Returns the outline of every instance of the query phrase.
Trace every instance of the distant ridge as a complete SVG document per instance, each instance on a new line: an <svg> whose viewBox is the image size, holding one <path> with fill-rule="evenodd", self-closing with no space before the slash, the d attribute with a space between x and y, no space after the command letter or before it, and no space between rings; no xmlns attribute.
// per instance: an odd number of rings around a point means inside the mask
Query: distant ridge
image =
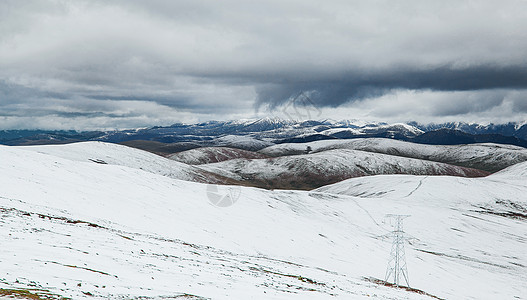
<svg viewBox="0 0 527 300"><path fill-rule="evenodd" d="M346 120L342 121L326 120L297 121L274 118L265 118L261 119L224 121L212 121L193 124L176 123L170 126L158 126L147 128L105 131L89 131L85 132L71 131L36 130L0 130L0 144L9 145L28 145L57 144L87 141L100 141L125 144L143 149L150 149L154 152L168 154L174 149L186 150L197 147L223 146L255 151L272 144L289 143L301 143L325 139L386 138L429 144L443 144L447 145L489 142L527 147L527 123L523 122L484 125L464 122L425 125L414 122L389 124L377 122L366 122L358 120ZM244 136L242 143L234 140L235 136ZM227 141L224 137L230 137ZM149 142L164 143L157 144Z"/></svg>
<svg viewBox="0 0 527 300"><path fill-rule="evenodd" d="M464 144L487 143L507 144L519 146L527 148L527 141L513 136L506 136L498 134L470 134L459 130L447 129L440 129L433 131L427 132L410 140L412 142L424 144L441 145L457 145Z"/></svg>

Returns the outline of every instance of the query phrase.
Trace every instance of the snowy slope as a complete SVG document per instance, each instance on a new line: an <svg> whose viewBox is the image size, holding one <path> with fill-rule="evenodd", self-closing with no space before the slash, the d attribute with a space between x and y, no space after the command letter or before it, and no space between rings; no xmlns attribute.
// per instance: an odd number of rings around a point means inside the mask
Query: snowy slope
<svg viewBox="0 0 527 300"><path fill-rule="evenodd" d="M145 151L121 145L101 142L84 142L62 145L22 146L18 146L19 149L27 150L77 161L124 166L142 170L176 179L208 183L233 183L230 180L208 173L189 165L171 160Z"/></svg>
<svg viewBox="0 0 527 300"><path fill-rule="evenodd" d="M398 134L403 136L412 137L417 136L425 132L411 125L406 124L402 123L396 123L394 124L367 124L357 128L346 129L338 131L334 128L326 130L320 133L328 135L333 135L336 133L342 133L348 131L353 135L360 135L375 134L383 132L391 133L394 135Z"/></svg>
<svg viewBox="0 0 527 300"><path fill-rule="evenodd" d="M446 175L474 177L487 175L488 173L479 170L469 169L441 163L362 151L343 149L338 149L303 155L287 156L265 159L237 159L211 164L199 165L203 170L260 187L268 188L297 189L310 189L337 182L349 178L369 175L386 174Z"/></svg>
<svg viewBox="0 0 527 300"><path fill-rule="evenodd" d="M261 153L272 156L294 155L304 153L305 149L309 146L313 152L318 152L335 149L349 149L366 151L441 162L468 167L481 169L492 172L503 169L517 163L527 161L527 149L521 147L509 145L487 144L455 145L451 146L445 145L430 145L418 144L390 139L376 138L368 138L366 139L338 140L328 140L299 144L290 143L277 145L266 148L259 151Z"/></svg>
<svg viewBox="0 0 527 300"><path fill-rule="evenodd" d="M227 147L237 148L250 151L256 151L273 145L273 143L253 138L249 136L237 135L226 135L221 137L214 139L210 144L214 146Z"/></svg>
<svg viewBox="0 0 527 300"><path fill-rule="evenodd" d="M526 286L515 281L509 283L504 279L493 281L483 278L494 272L509 276L518 276L519 280L525 281L527 277L525 272L527 256L525 249L527 245L527 163L520 163L496 174L483 178L471 179L467 178L396 175L383 175L364 178L355 178L317 189L318 192L355 196L370 199L377 205L384 205L388 202L396 205L397 213L413 215L407 220L416 226L406 230L419 240L412 248L436 258L437 262L443 261L462 262L480 266L482 270L474 273L474 277L491 285L504 284L504 290L511 293L516 292L515 296L500 296L489 293L482 294L481 299L524 299ZM464 285L467 279L452 268L442 268L446 276L456 276ZM425 242L414 233L421 235L428 228L434 228ZM497 237L487 241L489 234ZM433 273L438 269L430 268L428 272ZM472 290L472 286L467 284L466 289ZM425 211L435 206L434 211ZM451 298L464 299L458 296ZM364 208L369 210L369 205Z"/></svg>
<svg viewBox="0 0 527 300"><path fill-rule="evenodd" d="M245 150L226 147L200 147L202 148L193 149L173 154L168 157L169 159L177 161L183 163L192 165L196 165L219 162L229 160L240 158L246 158L250 159L259 158L267 158L267 156L259 153Z"/></svg>
<svg viewBox="0 0 527 300"><path fill-rule="evenodd" d="M492 178L508 177L510 181L511 180L517 180L521 181L523 178L527 177L527 163L523 162L525 163L519 163L515 165L509 167L501 171L494 174L493 174Z"/></svg>
<svg viewBox="0 0 527 300"><path fill-rule="evenodd" d="M513 219L482 211L482 207L495 208L497 196L502 203L515 203L517 207L525 207L527 187L525 177L510 182L509 177L525 175L527 165L520 166L511 174L504 173L481 179L436 177L438 186L423 185L414 196L363 198L317 192L269 191L241 187L239 201L229 208L218 208L207 201L207 185L182 181L127 167L74 161L19 148L0 147L0 233L3 243L0 259L2 263L2 287L12 289L36 289L76 299L160 299L164 296L203 299L434 299L429 296L374 284L364 278L383 278L391 242L380 238L391 228L382 222L385 213L403 212L413 215L405 222L405 230L415 238L406 248L411 286L443 299L521 299L526 293L527 255L524 250L527 240L525 219ZM365 181L398 176L374 176L358 179ZM392 182L386 179L375 186L384 188Z"/></svg>
<svg viewBox="0 0 527 300"><path fill-rule="evenodd" d="M399 175L381 175L364 178L353 178L319 188L314 191L354 196L380 198L425 198L439 203L445 199L481 199L475 202L490 202L501 197L505 199L515 199L523 201L527 201L527 195L522 195L523 186L527 184L527 162L523 162L483 178L464 178L445 176L421 176ZM444 189L445 185L452 188ZM505 184L505 188L498 188Z"/></svg>

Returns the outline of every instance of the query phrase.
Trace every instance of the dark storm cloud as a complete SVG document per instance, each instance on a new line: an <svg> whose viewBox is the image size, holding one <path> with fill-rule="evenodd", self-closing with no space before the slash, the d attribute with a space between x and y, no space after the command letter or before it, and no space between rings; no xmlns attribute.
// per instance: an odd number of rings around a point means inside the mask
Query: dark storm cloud
<svg viewBox="0 0 527 300"><path fill-rule="evenodd" d="M259 105L266 104L273 106L279 105L303 91L310 91L310 97L318 104L324 106L337 106L350 101L381 96L393 90L400 89L448 91L463 91L506 88L513 89L527 89L527 66L498 67L492 66L481 66L462 69L454 69L446 67L436 69L419 71L397 70L390 70L377 74L347 74L338 79L321 78L310 82L295 82L295 76L283 79L283 83L276 83L260 87L257 91ZM493 106L494 102L481 99L480 104ZM478 104L475 109L483 109Z"/></svg>
<svg viewBox="0 0 527 300"><path fill-rule="evenodd" d="M0 98L1 100L0 105L3 105L31 101L32 99L47 98L51 98L64 99L68 97L63 94L50 91L43 91L37 88L27 87L22 85L10 83L0 80Z"/></svg>

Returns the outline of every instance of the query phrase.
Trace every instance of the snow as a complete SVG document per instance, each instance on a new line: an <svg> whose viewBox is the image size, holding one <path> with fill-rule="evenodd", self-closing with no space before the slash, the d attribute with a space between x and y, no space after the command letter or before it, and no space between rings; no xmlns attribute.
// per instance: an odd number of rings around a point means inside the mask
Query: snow
<svg viewBox="0 0 527 300"><path fill-rule="evenodd" d="M137 149L121 145L101 142L84 142L62 145L22 146L18 146L17 148L36 152L44 154L48 154L67 159L76 161L97 163L104 163L128 167L142 170L176 179L205 182L218 182L200 170L186 164L167 159L158 155Z"/></svg>
<svg viewBox="0 0 527 300"><path fill-rule="evenodd" d="M420 135L425 132L413 126L406 124L402 123L386 124L374 124L370 123L366 124L343 123L344 126L353 128L331 128L320 132L320 134L331 135L343 132L348 132L351 134L359 136L377 132L386 131L392 131L400 133L404 133L409 136L416 136Z"/></svg>
<svg viewBox="0 0 527 300"><path fill-rule="evenodd" d="M523 162L525 163L519 163L515 165L509 167L497 173L493 174L492 178L503 177L508 177L510 181L511 180L521 180L527 177L527 163Z"/></svg>
<svg viewBox="0 0 527 300"><path fill-rule="evenodd" d="M192 165L196 165L208 163L212 163L239 158L266 158L267 156L255 152L232 148L226 147L202 147L198 148L184 151L173 154L168 157L169 159Z"/></svg>
<svg viewBox="0 0 527 300"><path fill-rule="evenodd" d="M324 120L330 123L330 124L347 127L360 127L373 126L377 126L386 125L386 123L384 123L369 121L361 119L352 119L335 121L330 119L329 119Z"/></svg>
<svg viewBox="0 0 527 300"><path fill-rule="evenodd" d="M403 123L395 123L393 124L385 125L377 127L380 129L390 129L395 128L400 130L401 129L410 133L416 136L424 133L425 132L411 125Z"/></svg>
<svg viewBox="0 0 527 300"><path fill-rule="evenodd" d="M281 144L262 149L258 152L271 156L279 156L303 153L308 146L312 148L312 153L321 152L334 149L350 149L389 154L401 156L463 165L490 166L492 171L505 168L516 163L527 161L527 149L518 146L494 144L490 143L463 145L432 145L418 144L390 139L378 138L369 138L361 139L341 140L325 140L306 143L296 143Z"/></svg>
<svg viewBox="0 0 527 300"><path fill-rule="evenodd" d="M249 150L258 150L269 146L273 144L270 142L259 140L248 136L232 135L226 135L221 137L214 139L213 144L217 146L227 146L232 147Z"/></svg>
<svg viewBox="0 0 527 300"><path fill-rule="evenodd" d="M502 205L509 202L525 208L527 191L524 164L487 178L475 179L445 177L391 176L375 176L342 182L339 191L335 185L313 192L291 191L271 191L242 187L240 200L229 208L218 208L208 203L205 184L183 181L123 165L99 164L49 150L47 154L24 147L0 147L0 233L3 243L0 259L3 273L2 286L12 288L27 288L33 286L74 299L130 299L142 297L180 296L185 293L213 299L431 299L426 296L370 283L364 277L383 278L391 243L380 238L391 229L382 222L384 214L401 212L413 215L405 221L405 230L416 239L405 246L411 286L445 299L519 299L527 294L527 254L524 250L527 237L525 220L509 218L489 213L481 213L482 207L502 210L514 208ZM341 192L349 184L359 187L354 181L371 187L368 192L378 194L357 197ZM122 160L133 159L134 154L123 149ZM101 148L101 159L107 157ZM91 149L91 144L78 144Z"/></svg>
<svg viewBox="0 0 527 300"><path fill-rule="evenodd" d="M320 132L320 134L329 135L330 135L342 132L348 132L354 135L359 135L364 134L363 132L358 129L348 128L331 128Z"/></svg>
<svg viewBox="0 0 527 300"><path fill-rule="evenodd" d="M302 176L321 177L336 176L340 178L346 178L369 175L382 174L411 174L434 175L481 176L487 173L435 162L355 150L337 149L304 155L288 156L266 159L236 159L215 163L200 165L199 167L206 171L237 180L243 180L247 178L261 180L301 180Z"/></svg>
<svg viewBox="0 0 527 300"><path fill-rule="evenodd" d="M257 151L269 155L282 155L290 151L305 150L307 146L311 147L313 152L318 152L333 149L348 149L377 151L381 151L389 148L419 156L434 156L440 153L457 151L453 156L464 158L473 156L485 152L484 154L494 154L497 152L504 152L527 153L527 149L519 146L488 143L473 144L465 145L434 145L420 144L384 138L357 138L355 139L323 140L304 143L285 143L271 146Z"/></svg>
<svg viewBox="0 0 527 300"><path fill-rule="evenodd" d="M518 130L525 125L527 125L527 120L524 120L524 121L516 123L515 126L515 130Z"/></svg>

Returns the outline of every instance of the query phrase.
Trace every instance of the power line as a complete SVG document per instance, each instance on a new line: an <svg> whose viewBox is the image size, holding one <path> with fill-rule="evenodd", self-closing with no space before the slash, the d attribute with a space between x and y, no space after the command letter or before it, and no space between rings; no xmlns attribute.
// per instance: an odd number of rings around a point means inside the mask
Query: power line
<svg viewBox="0 0 527 300"><path fill-rule="evenodd" d="M394 230L387 235L393 237L393 241L390 254L390 258L388 264L386 272L385 281L388 282L393 277L393 282L396 286L400 286L401 278L403 278L409 288L409 279L406 261L405 256L405 252L404 245L406 238L404 237L403 222L404 219L411 215L405 215L388 214L386 217L394 220Z"/></svg>

